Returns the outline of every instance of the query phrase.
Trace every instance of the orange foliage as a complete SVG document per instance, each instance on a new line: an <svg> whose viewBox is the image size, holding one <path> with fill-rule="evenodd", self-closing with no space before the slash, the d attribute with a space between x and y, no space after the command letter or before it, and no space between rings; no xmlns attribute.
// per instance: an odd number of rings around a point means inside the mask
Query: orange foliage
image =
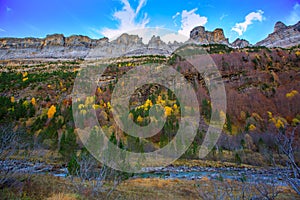
<svg viewBox="0 0 300 200"><path fill-rule="evenodd" d="M53 104L49 109L47 115L48 115L48 119L52 119L54 115L56 112L56 108Z"/></svg>
<svg viewBox="0 0 300 200"><path fill-rule="evenodd" d="M34 107L36 105L36 101L34 97L31 99L31 102Z"/></svg>

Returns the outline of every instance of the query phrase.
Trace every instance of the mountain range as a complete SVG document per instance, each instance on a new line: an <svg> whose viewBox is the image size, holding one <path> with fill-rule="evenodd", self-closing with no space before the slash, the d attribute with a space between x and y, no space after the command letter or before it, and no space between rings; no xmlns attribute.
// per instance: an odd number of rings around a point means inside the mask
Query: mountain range
<svg viewBox="0 0 300 200"><path fill-rule="evenodd" d="M42 59L46 58L63 59L85 58L88 56L100 58L105 58L121 56L155 55L164 55L168 56L184 43L172 42L174 43L166 43L158 36L153 36L147 44L143 43L142 38L136 35L130 35L125 33L116 39L110 42L108 38L92 39L86 36L74 35L69 37L59 34L48 35L44 38L0 38L0 60L15 59ZM269 34L268 37L254 45L254 46L279 47L286 48L298 45L300 44L300 20L296 25L288 26L281 22L276 22L273 33ZM191 30L189 39L186 43L207 44L221 44L236 48L243 48L248 46L252 46L248 41L239 38L232 43L225 37L223 29L218 28L211 32L205 30L204 26L199 26Z"/></svg>

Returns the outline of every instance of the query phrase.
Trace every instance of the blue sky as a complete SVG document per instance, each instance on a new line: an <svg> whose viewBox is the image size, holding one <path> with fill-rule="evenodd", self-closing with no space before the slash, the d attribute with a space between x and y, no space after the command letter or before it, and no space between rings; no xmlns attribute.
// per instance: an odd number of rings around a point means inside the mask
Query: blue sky
<svg viewBox="0 0 300 200"><path fill-rule="evenodd" d="M48 34L58 33L62 33L67 36L77 34L86 35L92 38L100 38L104 36L111 38L123 32L129 32L134 29L148 27L157 27L171 29L177 34L182 34L188 36L190 30L194 27L200 25L204 25L206 29L211 31L219 27L224 29L226 37L228 37L231 42L238 37L246 39L253 43L263 39L273 31L274 25L277 21L282 21L288 25L294 24L300 20L300 0L218 0L199 0L195 1L179 0L113 0L109 1L97 0L24 0L0 0L0 37L44 37Z"/></svg>

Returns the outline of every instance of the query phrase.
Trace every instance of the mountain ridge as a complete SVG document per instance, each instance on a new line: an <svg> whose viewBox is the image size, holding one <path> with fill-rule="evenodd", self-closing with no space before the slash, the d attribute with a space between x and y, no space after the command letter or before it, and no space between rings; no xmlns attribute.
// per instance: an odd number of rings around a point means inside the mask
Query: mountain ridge
<svg viewBox="0 0 300 200"><path fill-rule="evenodd" d="M153 35L147 44L143 43L142 38L137 35L131 35L124 33L115 40L111 41L106 37L98 39L92 39L87 36L79 35L72 35L67 37L62 34L54 34L48 35L44 38L35 38L31 37L21 38L9 38L11 37L0 38L0 60L15 59L51 58L58 59L65 59L84 58L92 56L99 58L106 58L122 56L156 55L163 55L167 56L172 54L176 49L186 43L207 44L221 44L236 48L244 48L252 45L246 40L239 38L232 43L226 38L223 29L217 28L213 31L208 31L202 26L198 26L191 30L190 35L190 39L184 43L172 42L174 43L166 43L158 36ZM276 22L273 33L269 34L267 38L254 45L255 46L278 47L290 47L300 44L300 20L296 25L288 26L281 22Z"/></svg>

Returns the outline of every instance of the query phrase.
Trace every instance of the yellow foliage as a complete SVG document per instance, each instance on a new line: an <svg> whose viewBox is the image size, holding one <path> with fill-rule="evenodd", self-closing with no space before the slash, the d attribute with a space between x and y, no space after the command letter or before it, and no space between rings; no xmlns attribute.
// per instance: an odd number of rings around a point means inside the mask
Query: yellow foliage
<svg viewBox="0 0 300 200"><path fill-rule="evenodd" d="M25 72L21 75L23 75L23 79L24 78L28 76L28 72Z"/></svg>
<svg viewBox="0 0 300 200"><path fill-rule="evenodd" d="M137 121L138 123L142 123L143 122L143 118L140 116L138 116Z"/></svg>
<svg viewBox="0 0 300 200"><path fill-rule="evenodd" d="M297 56L300 56L300 51L298 51L294 54Z"/></svg>
<svg viewBox="0 0 300 200"><path fill-rule="evenodd" d="M159 95L157 98L157 99L156 103L162 105L163 107L166 103L166 101L161 99L163 98Z"/></svg>
<svg viewBox="0 0 300 200"><path fill-rule="evenodd" d="M175 110L178 108L177 104L174 104L173 107Z"/></svg>
<svg viewBox="0 0 300 200"><path fill-rule="evenodd" d="M15 103L15 98L12 96L10 100L12 102L10 103Z"/></svg>
<svg viewBox="0 0 300 200"><path fill-rule="evenodd" d="M165 108L165 115L166 117L170 116L172 112L172 108L168 106L163 107Z"/></svg>
<svg viewBox="0 0 300 200"><path fill-rule="evenodd" d="M269 111L267 112L270 119L272 118L272 112Z"/></svg>
<svg viewBox="0 0 300 200"><path fill-rule="evenodd" d="M110 102L107 102L107 108L110 109L111 109L111 105Z"/></svg>
<svg viewBox="0 0 300 200"><path fill-rule="evenodd" d="M31 99L31 102L34 107L36 105L36 101L34 97Z"/></svg>
<svg viewBox="0 0 300 200"><path fill-rule="evenodd" d="M276 124L276 119L272 117L271 117L269 121L275 124Z"/></svg>
<svg viewBox="0 0 300 200"><path fill-rule="evenodd" d="M276 123L275 124L275 125L277 129L282 128L284 128L284 124L282 120L281 119L277 119Z"/></svg>
<svg viewBox="0 0 300 200"><path fill-rule="evenodd" d="M288 98L292 98L296 95L299 94L297 90L292 90L292 91L286 94L287 99Z"/></svg>
<svg viewBox="0 0 300 200"><path fill-rule="evenodd" d="M100 105L95 104L92 106L94 110L100 109Z"/></svg>
<svg viewBox="0 0 300 200"><path fill-rule="evenodd" d="M79 108L80 110L84 108L86 106L83 104L79 104L78 106L78 110Z"/></svg>
<svg viewBox="0 0 300 200"><path fill-rule="evenodd" d="M157 98L157 104L161 104L160 103L162 99L161 95L160 94Z"/></svg>
<svg viewBox="0 0 300 200"><path fill-rule="evenodd" d="M292 125L295 126L299 124L300 122L300 120L296 118L295 117L292 121Z"/></svg>
<svg viewBox="0 0 300 200"><path fill-rule="evenodd" d="M47 113L49 119L52 119L54 115L56 112L56 108L53 104L49 109Z"/></svg>
<svg viewBox="0 0 300 200"><path fill-rule="evenodd" d="M102 93L101 87L100 89L98 86L97 91L97 93L100 94Z"/></svg>
<svg viewBox="0 0 300 200"><path fill-rule="evenodd" d="M52 87L49 83L47 86L50 90Z"/></svg>
<svg viewBox="0 0 300 200"><path fill-rule="evenodd" d="M144 105L144 109L147 110L151 107L153 106L153 104L151 100L149 99L147 99Z"/></svg>
<svg viewBox="0 0 300 200"><path fill-rule="evenodd" d="M26 108L28 107L28 102L25 100L22 105Z"/></svg>
<svg viewBox="0 0 300 200"><path fill-rule="evenodd" d="M263 121L263 120L260 115L256 113L252 113L252 117L257 121Z"/></svg>
<svg viewBox="0 0 300 200"><path fill-rule="evenodd" d="M252 131L256 130L256 126L253 124L252 124L249 126L249 130Z"/></svg>
<svg viewBox="0 0 300 200"><path fill-rule="evenodd" d="M24 78L21 80L24 82L28 80L28 77Z"/></svg>

